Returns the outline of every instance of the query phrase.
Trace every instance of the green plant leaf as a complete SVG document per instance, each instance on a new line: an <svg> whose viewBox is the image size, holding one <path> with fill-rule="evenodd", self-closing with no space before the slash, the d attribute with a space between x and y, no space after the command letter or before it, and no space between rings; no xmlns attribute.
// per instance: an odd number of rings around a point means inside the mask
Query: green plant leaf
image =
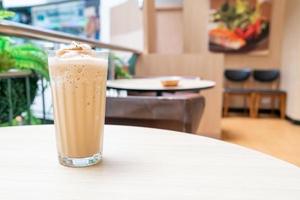
<svg viewBox="0 0 300 200"><path fill-rule="evenodd" d="M0 19L4 19L14 17L15 15L15 13L11 11L4 10L0 10Z"/></svg>
<svg viewBox="0 0 300 200"><path fill-rule="evenodd" d="M37 62L32 60L28 60L23 58L16 58L15 67L15 68L19 69L32 70L36 72L44 77L48 80L49 80L49 75L48 70L44 68L44 66Z"/></svg>
<svg viewBox="0 0 300 200"><path fill-rule="evenodd" d="M12 45L12 39L8 37L0 36L0 72L6 71L10 69L23 69L32 70L49 80L48 63L47 58L47 54L40 48L33 44Z"/></svg>
<svg viewBox="0 0 300 200"><path fill-rule="evenodd" d="M30 69L35 71L40 74L48 80L49 80L49 76L47 59L47 55L44 51L37 47L31 44L26 44L22 45L18 45L13 47L10 51L11 55L15 61L15 65L14 67L21 69Z"/></svg>
<svg viewBox="0 0 300 200"><path fill-rule="evenodd" d="M114 54L111 54L111 58L113 61L115 69L115 77L118 78L124 78L129 79L133 77L128 73L128 72L124 70L123 66L127 65L126 64L126 62L122 59Z"/></svg>

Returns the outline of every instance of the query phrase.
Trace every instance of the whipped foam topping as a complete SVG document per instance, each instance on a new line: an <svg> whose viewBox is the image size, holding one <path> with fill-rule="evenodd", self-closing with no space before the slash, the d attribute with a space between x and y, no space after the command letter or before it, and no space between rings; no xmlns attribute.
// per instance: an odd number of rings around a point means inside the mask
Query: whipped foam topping
<svg viewBox="0 0 300 200"><path fill-rule="evenodd" d="M94 57L95 56L95 52L88 44L73 42L68 46L60 49L56 52L56 56L66 58L78 56L90 56Z"/></svg>

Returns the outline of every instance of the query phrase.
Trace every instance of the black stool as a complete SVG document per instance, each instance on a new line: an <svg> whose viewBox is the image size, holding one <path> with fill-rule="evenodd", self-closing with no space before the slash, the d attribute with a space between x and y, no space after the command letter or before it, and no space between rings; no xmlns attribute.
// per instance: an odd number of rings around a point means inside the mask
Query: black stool
<svg viewBox="0 0 300 200"><path fill-rule="evenodd" d="M280 71L275 69L271 69L273 70L254 70L253 72L253 76L254 80L261 83L270 84L270 88L266 89L255 89L254 92L254 96L255 94L253 117L257 117L258 115L259 108L261 103L261 99L264 97L270 97L271 99L271 109L273 112L275 105L275 99L277 98L279 101L280 116L281 118L285 118L286 98L286 92L282 90L279 89L279 85Z"/></svg>
<svg viewBox="0 0 300 200"><path fill-rule="evenodd" d="M251 74L251 70L249 69L228 69L230 70L225 70L224 75L227 80L231 82L240 83L242 84L242 86L238 88L234 88L225 86L223 96L224 105L223 106L223 114L224 116L228 116L229 104L231 95L232 96L241 96L244 98L244 102L248 101L248 105L251 117L252 115L253 107L253 98L251 90L248 89L248 79L250 78Z"/></svg>

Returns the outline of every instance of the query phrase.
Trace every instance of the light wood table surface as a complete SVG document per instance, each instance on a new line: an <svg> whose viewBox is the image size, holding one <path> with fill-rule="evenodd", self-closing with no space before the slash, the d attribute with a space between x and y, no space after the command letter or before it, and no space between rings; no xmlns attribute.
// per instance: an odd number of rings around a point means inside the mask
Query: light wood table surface
<svg viewBox="0 0 300 200"><path fill-rule="evenodd" d="M155 199L197 200L202 199L251 199L274 200L279 199L300 200L300 168L285 162L249 149L209 138L164 130L121 126L105 126L104 159L99 165L87 168L68 168L57 163L54 129L52 125L7 128L0 128L0 200L35 199L42 200L61 200L124 199L128 200Z"/></svg>

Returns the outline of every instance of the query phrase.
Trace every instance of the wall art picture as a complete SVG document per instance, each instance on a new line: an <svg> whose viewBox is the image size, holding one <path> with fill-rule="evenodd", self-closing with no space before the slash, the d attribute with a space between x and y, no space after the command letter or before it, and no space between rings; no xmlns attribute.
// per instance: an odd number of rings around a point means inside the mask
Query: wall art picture
<svg viewBox="0 0 300 200"><path fill-rule="evenodd" d="M213 52L232 53L246 53L259 52L264 54L268 53L271 17L272 0L211 0L210 5L209 37L209 50Z"/></svg>

